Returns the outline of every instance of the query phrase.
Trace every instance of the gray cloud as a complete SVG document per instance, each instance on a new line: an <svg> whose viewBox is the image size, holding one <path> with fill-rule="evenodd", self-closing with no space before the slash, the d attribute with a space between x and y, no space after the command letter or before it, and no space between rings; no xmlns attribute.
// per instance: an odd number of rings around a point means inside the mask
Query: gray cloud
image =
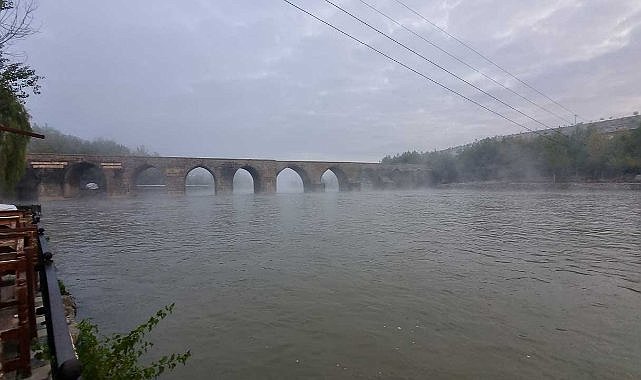
<svg viewBox="0 0 641 380"><path fill-rule="evenodd" d="M465 143L485 136L521 132L519 128L468 103L379 56L280 1L88 2L64 0L41 3L37 16L42 31L15 47L28 53L28 63L46 76L42 95L30 98L28 105L34 120L86 138L109 137L133 146L144 144L162 154L290 159L379 160L383 155L411 149L430 150ZM637 68L641 58L641 3L635 0L599 1L576 0L524 2L516 0L446 1L423 2L406 0L429 18L490 56L539 89L588 119L629 114L641 107L641 73ZM300 0L299 4L453 88L534 128L541 127L495 103L361 26L322 1ZM410 35L353 0L340 3L443 65L551 125L560 123ZM449 50L520 91L525 90L480 59L448 39L392 1L367 0Z"/></svg>

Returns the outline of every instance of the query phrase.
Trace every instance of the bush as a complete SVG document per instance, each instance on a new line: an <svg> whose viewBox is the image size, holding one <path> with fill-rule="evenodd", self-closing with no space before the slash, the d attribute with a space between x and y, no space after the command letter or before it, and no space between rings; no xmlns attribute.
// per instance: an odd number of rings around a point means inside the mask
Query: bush
<svg viewBox="0 0 641 380"><path fill-rule="evenodd" d="M79 333L76 346L78 357L82 365L82 375L84 379L99 380L109 379L114 380L133 380L154 379L166 371L171 371L179 364L185 364L191 354L189 350L181 354L165 355L158 360L146 365L141 364L141 357L154 345L143 338L163 319L173 312L174 303L159 310L144 323L125 335L114 334L109 337L99 336L98 327L89 320L83 320L78 324Z"/></svg>

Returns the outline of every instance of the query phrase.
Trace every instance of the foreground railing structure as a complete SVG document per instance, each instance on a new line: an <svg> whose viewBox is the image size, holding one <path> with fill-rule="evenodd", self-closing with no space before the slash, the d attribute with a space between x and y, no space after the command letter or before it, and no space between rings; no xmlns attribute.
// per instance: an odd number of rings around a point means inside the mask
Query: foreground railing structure
<svg viewBox="0 0 641 380"><path fill-rule="evenodd" d="M36 222L38 226L39 247L41 288L44 306L47 331L48 344L51 354L52 373L55 380L65 380L80 379L81 365L77 358L72 342L67 323L61 294L55 267L53 261L53 254L49 251L47 239L44 233L46 231L41 226L39 222L40 218L40 210L38 206L38 214Z"/></svg>
<svg viewBox="0 0 641 380"><path fill-rule="evenodd" d="M1 274L9 273L15 276L14 299L1 305L8 307L18 307L18 321L7 319L1 329L8 334L1 336L0 344L4 344L6 340L12 340L18 343L18 356L1 369L4 371L16 371L23 376L27 376L31 373L30 362L30 341L37 336L35 320L35 291L39 287L42 296L47 335L47 341L51 362L52 377L56 380L80 379L81 367L76 356L66 319L62 298L51 251L49 250L44 228L40 224L41 209L39 205L21 206L18 211L0 211L0 240L4 257L0 257L0 263L4 262L5 268ZM12 323L18 326L13 328Z"/></svg>

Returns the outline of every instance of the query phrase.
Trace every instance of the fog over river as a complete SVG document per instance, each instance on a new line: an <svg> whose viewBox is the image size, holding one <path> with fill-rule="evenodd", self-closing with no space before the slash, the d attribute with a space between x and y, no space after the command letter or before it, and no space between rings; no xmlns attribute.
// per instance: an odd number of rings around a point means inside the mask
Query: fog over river
<svg viewBox="0 0 641 380"><path fill-rule="evenodd" d="M85 199L44 202L43 215L61 277L78 301L80 318L91 317L106 331L125 331L136 326L163 305L176 302L175 313L161 323L152 337L159 352L179 352L190 348L194 356L166 379L311 379L536 378L641 378L641 192L492 192L435 190L423 192L374 192L212 196L195 194L182 197L146 196L124 199Z"/></svg>

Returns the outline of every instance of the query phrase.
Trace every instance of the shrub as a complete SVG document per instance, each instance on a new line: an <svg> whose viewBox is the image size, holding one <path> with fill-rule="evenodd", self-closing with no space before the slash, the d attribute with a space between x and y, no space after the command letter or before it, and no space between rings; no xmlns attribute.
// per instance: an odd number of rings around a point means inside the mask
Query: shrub
<svg viewBox="0 0 641 380"><path fill-rule="evenodd" d="M154 379L166 371L171 371L179 364L185 364L191 355L190 350L180 354L166 355L155 361L145 365L141 363L141 358L154 344L143 339L160 321L173 312L174 303L159 310L144 323L134 329L126 335L116 334L107 337L99 335L98 327L87 319L81 321L78 326L79 332L76 346L78 357L82 365L82 375L84 379L99 380L107 379L114 380L133 380Z"/></svg>

